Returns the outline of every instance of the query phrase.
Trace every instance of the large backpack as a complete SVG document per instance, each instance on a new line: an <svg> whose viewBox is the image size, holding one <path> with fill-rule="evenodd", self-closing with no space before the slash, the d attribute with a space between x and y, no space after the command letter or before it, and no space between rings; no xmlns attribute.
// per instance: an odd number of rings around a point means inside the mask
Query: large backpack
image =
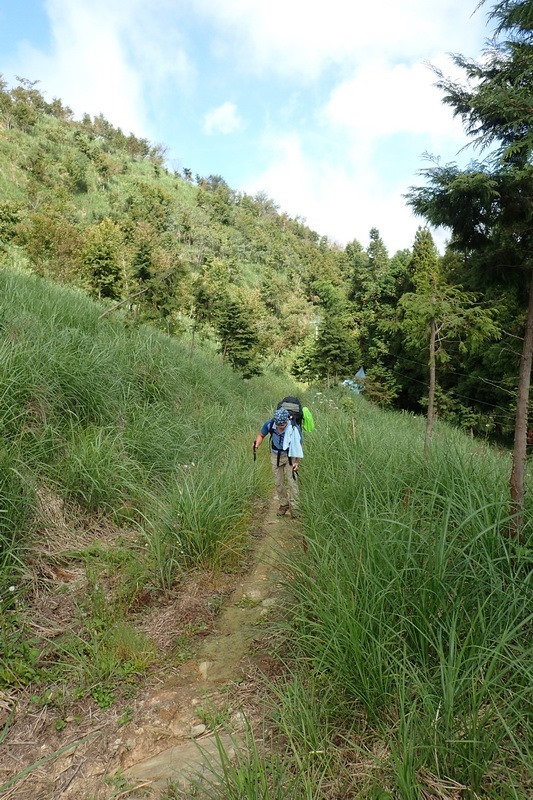
<svg viewBox="0 0 533 800"><path fill-rule="evenodd" d="M301 403L297 397L287 396L280 401L277 405L277 409L286 409L289 413L289 417L293 423L297 424L301 429L303 418L303 411Z"/></svg>
<svg viewBox="0 0 533 800"><path fill-rule="evenodd" d="M308 432L314 430L315 425L311 411L306 407L302 407L300 400L296 397L289 396L284 398L277 404L277 409L284 408L289 411L289 418L300 427L300 431L304 431Z"/></svg>

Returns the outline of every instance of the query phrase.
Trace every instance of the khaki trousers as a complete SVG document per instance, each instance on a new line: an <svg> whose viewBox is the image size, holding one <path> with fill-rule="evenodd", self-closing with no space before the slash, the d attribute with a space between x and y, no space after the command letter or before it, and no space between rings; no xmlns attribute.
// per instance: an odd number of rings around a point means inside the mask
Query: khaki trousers
<svg viewBox="0 0 533 800"><path fill-rule="evenodd" d="M281 453L279 457L279 467L278 464L278 454L275 452L271 452L271 462L278 500L281 507L289 508L294 512L298 506L298 479L293 479L292 467L289 463L287 454Z"/></svg>

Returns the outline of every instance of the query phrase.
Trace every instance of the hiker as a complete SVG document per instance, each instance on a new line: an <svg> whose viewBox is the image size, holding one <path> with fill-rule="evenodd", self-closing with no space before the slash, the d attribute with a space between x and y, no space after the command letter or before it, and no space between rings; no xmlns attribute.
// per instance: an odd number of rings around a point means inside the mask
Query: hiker
<svg viewBox="0 0 533 800"><path fill-rule="evenodd" d="M273 417L264 423L253 444L254 455L266 436L270 434L271 456L271 462L279 503L278 516L283 516L289 512L291 517L295 516L297 510L298 496L298 484L297 480L300 461L303 457L301 432L299 426L291 421L287 409L279 407L274 413Z"/></svg>

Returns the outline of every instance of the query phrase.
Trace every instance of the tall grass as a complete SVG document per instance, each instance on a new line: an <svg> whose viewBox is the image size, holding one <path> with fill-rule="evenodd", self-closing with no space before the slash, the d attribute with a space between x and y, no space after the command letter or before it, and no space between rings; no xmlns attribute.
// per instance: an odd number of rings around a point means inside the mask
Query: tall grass
<svg viewBox="0 0 533 800"><path fill-rule="evenodd" d="M193 358L180 343L150 329L126 327L119 319L98 320L99 308L81 293L61 290L44 281L6 271L0 272L2 347L0 363L1 429L7 461L19 457L17 474L27 489L44 479L63 499L76 501L88 511L109 514L126 507L142 527L153 508L168 516L179 506L186 537L198 539L199 531L207 531L216 517L214 538L224 547L221 516L245 515L262 475L260 469L251 471L252 460L242 446L259 424L257 407L265 403L261 381L246 383L211 357L200 352ZM234 544L233 526L228 524L228 535ZM11 524L18 515L8 513ZM199 543L191 552L205 549ZM207 546L215 557L216 547Z"/></svg>
<svg viewBox="0 0 533 800"><path fill-rule="evenodd" d="M210 754L199 745L205 764L199 776L193 780L188 796L204 800L285 800L290 797L294 800L321 800L324 796L324 770L316 769L307 772L295 769L290 750L281 750L277 747L272 748L269 739L260 741L253 734L251 728L247 727L244 742L239 741L229 734L230 747L219 733L215 731L216 754ZM176 800L184 796L182 791L171 784L163 795L161 800ZM230 757L228 751L234 751Z"/></svg>
<svg viewBox="0 0 533 800"><path fill-rule="evenodd" d="M94 662L97 654L112 665L124 662L117 652L118 642L103 633L93 636L94 612L51 653L46 642L37 643L37 657L31 671L24 669L24 648L30 632L24 614L24 568L26 551L49 533L50 521L40 500L43 496L64 513L67 526L79 527L78 518L124 530L131 545L127 558L113 542L118 556L113 566L130 592L169 590L188 568L234 569L249 545L248 532L251 508L257 494L266 494L270 488L267 460L252 464L251 440L262 421L265 403L270 410L276 399L276 382L265 378L245 382L210 352L198 350L193 354L183 343L147 327L137 327L122 320L120 314L101 317L102 308L77 290L61 288L29 274L5 268L0 271L0 603L10 611L2 635L5 646L0 655L0 676L7 685L35 680L39 675L38 647L42 647L42 676L49 674L49 661L76 664ZM67 540L61 560L85 559ZM19 653L17 676L9 665L1 672L11 652ZM128 611L123 607L115 625L125 625ZM103 555L99 568L105 575L110 571ZM19 604L12 608L15 595Z"/></svg>
<svg viewBox="0 0 533 800"><path fill-rule="evenodd" d="M290 661L295 678L276 687L277 722L283 740L282 757L264 761L262 751L252 748L250 762L224 763L227 796L283 796L289 786L294 797L396 797L401 798L469 796L525 800L531 790L530 694L533 675L531 656L532 632L531 549L507 535L509 458L450 429L437 426L429 460L422 459L423 421L409 415L383 412L357 397L343 411L340 395L315 397L316 431L306 436L301 499L306 550L294 552L285 569L291 600L284 627L296 656ZM132 592L144 586L168 589L185 570L200 565L215 569L234 568L245 549L253 498L271 487L267 459L251 460L251 441L277 398L290 390L273 376L244 382L205 352L195 354L161 333L124 324L119 317L99 319L101 309L79 292L61 290L41 280L6 270L0 271L0 502L0 585L3 614L0 680L11 685L37 679L41 671L60 676L59 660L103 706L110 700L116 678L143 668L153 657L146 642L139 640L125 619ZM47 529L37 498L42 487L76 509L139 535L127 558L113 561L113 570L124 568L128 592L110 629L98 626L97 595L86 620L42 657L17 616L24 598L19 585L27 547ZM532 492L527 495L526 533L532 532Z"/></svg>
<svg viewBox="0 0 533 800"><path fill-rule="evenodd" d="M287 625L300 664L344 701L344 713L337 714L338 727L357 739L345 709L358 710L387 745L390 789L402 798L416 797L433 782L452 783L491 797L527 797L531 772L531 742L527 739L533 674L532 655L531 551L505 535L509 521L507 498L508 458L443 427L437 431L429 461L422 460L422 420L381 412L360 399L351 415L335 410L320 418L317 429L309 440L302 501L308 550L294 557L287 571L293 601ZM531 498L527 515L531 526Z"/></svg>

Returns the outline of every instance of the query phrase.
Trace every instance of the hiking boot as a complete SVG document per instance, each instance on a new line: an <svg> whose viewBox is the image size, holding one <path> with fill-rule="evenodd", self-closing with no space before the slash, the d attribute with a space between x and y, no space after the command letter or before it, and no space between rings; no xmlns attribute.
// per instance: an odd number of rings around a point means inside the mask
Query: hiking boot
<svg viewBox="0 0 533 800"><path fill-rule="evenodd" d="M289 510L289 506L280 505L280 506L277 512L277 516L281 516L279 517L286 515Z"/></svg>

